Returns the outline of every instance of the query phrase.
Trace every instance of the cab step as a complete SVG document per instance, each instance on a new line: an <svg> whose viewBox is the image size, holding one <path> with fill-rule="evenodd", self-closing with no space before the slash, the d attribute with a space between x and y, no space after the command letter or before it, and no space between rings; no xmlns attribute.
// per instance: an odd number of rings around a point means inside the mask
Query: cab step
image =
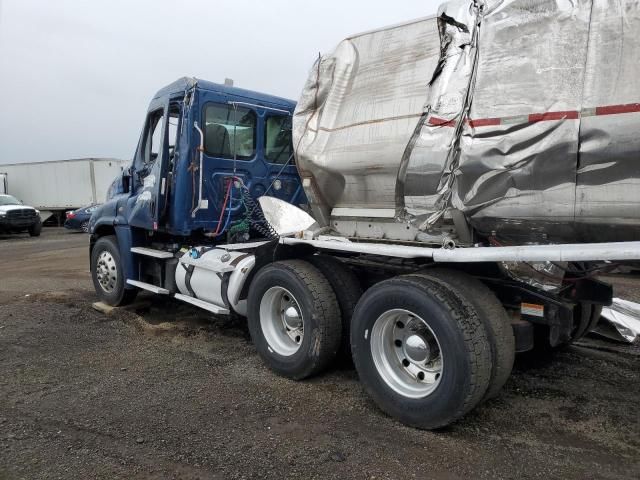
<svg viewBox="0 0 640 480"><path fill-rule="evenodd" d="M177 299L193 305L211 312L217 314L226 315L230 313L229 309L189 296L183 294L177 293L173 296Z"/></svg>
<svg viewBox="0 0 640 480"><path fill-rule="evenodd" d="M173 253L161 250L154 249L143 247L133 247L129 250L133 253L160 259L167 259L175 257Z"/></svg>
<svg viewBox="0 0 640 480"><path fill-rule="evenodd" d="M163 288L158 286L143 282L131 279L127 279L126 283L133 286L152 292L156 294L168 295L170 293L169 290Z"/></svg>

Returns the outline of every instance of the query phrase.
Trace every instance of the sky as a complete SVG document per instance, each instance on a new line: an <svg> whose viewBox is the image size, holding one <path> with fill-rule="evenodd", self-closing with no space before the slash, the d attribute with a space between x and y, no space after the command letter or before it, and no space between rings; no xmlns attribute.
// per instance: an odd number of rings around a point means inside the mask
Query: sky
<svg viewBox="0 0 640 480"><path fill-rule="evenodd" d="M0 0L0 164L88 157L132 158L149 101L157 90L182 76L190 76L222 83L226 77L233 79L236 86L293 99L297 99L318 52L329 53L341 39L352 34L436 13L440 0L325 0L318 2L294 0Z"/></svg>

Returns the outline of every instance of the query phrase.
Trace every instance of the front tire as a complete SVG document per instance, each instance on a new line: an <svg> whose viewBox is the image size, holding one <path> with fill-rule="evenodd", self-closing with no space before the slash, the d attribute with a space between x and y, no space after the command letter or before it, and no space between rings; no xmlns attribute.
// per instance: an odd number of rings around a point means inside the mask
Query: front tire
<svg viewBox="0 0 640 480"><path fill-rule="evenodd" d="M336 297L328 281L319 270L307 262L299 260L289 260L276 262L266 266L257 273L251 284L248 296L248 323L250 334L259 354L270 368L283 376L298 380L314 375L325 369L334 358L340 345L341 331L340 312Z"/></svg>
<svg viewBox="0 0 640 480"><path fill-rule="evenodd" d="M383 411L410 426L426 429L434 429L448 425L461 417L479 403L488 388L492 368L490 347L483 323L471 305L444 284L422 276L403 276L380 282L365 292L357 307L352 320L351 344L354 363L362 383L375 402Z"/></svg>
<svg viewBox="0 0 640 480"><path fill-rule="evenodd" d="M91 253L91 272L95 290L100 300L111 306L121 306L131 303L137 295L137 289L126 289L124 273L116 237L112 235L99 238L96 242Z"/></svg>
<svg viewBox="0 0 640 480"><path fill-rule="evenodd" d="M29 226L28 232L31 237L36 237L40 236L42 228L42 223L40 219L38 219L30 228Z"/></svg>

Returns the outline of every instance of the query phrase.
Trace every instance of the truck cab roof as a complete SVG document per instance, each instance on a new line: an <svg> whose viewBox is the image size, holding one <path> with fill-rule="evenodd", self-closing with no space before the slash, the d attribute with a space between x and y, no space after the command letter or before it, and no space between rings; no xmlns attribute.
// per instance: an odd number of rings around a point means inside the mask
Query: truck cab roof
<svg viewBox="0 0 640 480"><path fill-rule="evenodd" d="M296 103L292 100L271 95L216 83L191 77L183 77L160 89L154 96L152 100L156 100L171 95L186 91L194 87L200 90L226 94L233 97L242 97L254 102L283 107L287 109L291 109L295 108Z"/></svg>

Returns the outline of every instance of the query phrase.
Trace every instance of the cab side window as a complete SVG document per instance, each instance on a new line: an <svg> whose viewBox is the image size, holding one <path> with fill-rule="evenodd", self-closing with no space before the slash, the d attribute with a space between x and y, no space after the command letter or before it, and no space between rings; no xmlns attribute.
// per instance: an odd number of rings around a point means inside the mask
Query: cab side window
<svg viewBox="0 0 640 480"><path fill-rule="evenodd" d="M162 135L164 123L164 110L158 110L158 111L151 113L149 117L149 129L148 131L144 159L145 166L153 164L160 154L163 147L163 142Z"/></svg>
<svg viewBox="0 0 640 480"><path fill-rule="evenodd" d="M287 115L271 115L266 118L265 125L265 156L268 162L279 164L293 164L294 160L292 156L293 152L292 135L292 123L291 116Z"/></svg>
<svg viewBox="0 0 640 480"><path fill-rule="evenodd" d="M168 171L172 173L175 167L175 162L178 146L181 123L181 111L180 104L175 103L169 105L169 112L167 128L168 132L168 154L169 164Z"/></svg>
<svg viewBox="0 0 640 480"><path fill-rule="evenodd" d="M257 116L253 110L239 106L219 104L209 104L205 109L204 133L205 137L205 154L215 157L244 160L252 159L255 155L256 145L256 130Z"/></svg>

